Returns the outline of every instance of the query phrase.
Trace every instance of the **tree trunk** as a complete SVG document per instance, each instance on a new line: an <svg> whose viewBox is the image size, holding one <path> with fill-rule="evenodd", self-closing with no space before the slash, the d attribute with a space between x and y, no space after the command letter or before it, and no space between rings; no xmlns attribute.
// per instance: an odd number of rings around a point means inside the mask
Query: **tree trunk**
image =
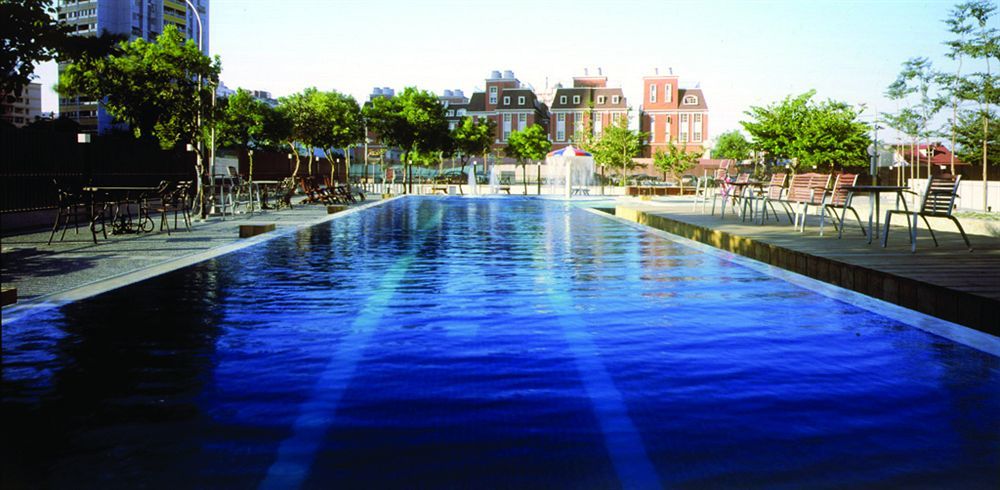
<svg viewBox="0 0 1000 490"><path fill-rule="evenodd" d="M292 173L292 177L295 178L297 177L300 167L300 157L294 145L293 141L289 140L290 141L286 141L295 157L295 166Z"/></svg>

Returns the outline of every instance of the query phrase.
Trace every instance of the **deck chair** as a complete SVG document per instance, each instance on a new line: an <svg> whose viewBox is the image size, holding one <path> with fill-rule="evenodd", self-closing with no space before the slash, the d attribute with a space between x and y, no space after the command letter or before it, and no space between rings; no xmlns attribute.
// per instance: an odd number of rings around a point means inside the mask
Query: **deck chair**
<svg viewBox="0 0 1000 490"><path fill-rule="evenodd" d="M963 228L957 218L952 214L961 176L929 176L922 196L919 210L912 212L912 224L910 231L911 252L916 252L917 217L922 218L927 226L935 245L939 245L927 217L947 218L955 223L969 251L974 251ZM886 212L882 247L886 247L890 228L890 219L893 214L908 214L904 211L890 210Z"/></svg>
<svg viewBox="0 0 1000 490"><path fill-rule="evenodd" d="M863 235L866 235L864 227L857 212L850 204L847 200L848 192L844 187L855 186L860 175L841 173L835 178L832 190L824 192L822 210L820 224L820 237L824 232L825 217L828 212L832 214L832 218L834 225L838 230L838 238L842 237L844 220L847 210L853 212ZM839 207L842 215L838 216L836 211Z"/></svg>
<svg viewBox="0 0 1000 490"><path fill-rule="evenodd" d="M714 214L716 202L720 197L722 201L720 213L720 218L724 218L727 201L732 203L732 206L736 206L740 198L736 194L740 192L740 186L734 186L733 183L744 183L749 181L750 173L739 173L734 181L727 177L720 181L718 191L713 197L713 201L711 214Z"/></svg>

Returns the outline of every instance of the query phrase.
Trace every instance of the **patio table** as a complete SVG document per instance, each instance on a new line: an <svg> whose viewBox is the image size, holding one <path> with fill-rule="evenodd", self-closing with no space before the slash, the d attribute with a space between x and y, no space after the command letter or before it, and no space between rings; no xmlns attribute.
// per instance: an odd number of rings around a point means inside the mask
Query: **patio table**
<svg viewBox="0 0 1000 490"><path fill-rule="evenodd" d="M896 194L896 209L902 201L904 211L909 212L903 192L911 192L908 187L902 186L889 186L861 185L859 186L846 186L842 188L848 191L845 203L845 208L850 207L855 193L868 193L870 201L869 208L868 233L868 244L872 244L873 236L879 234L880 220L880 195L883 193L892 193ZM846 208L845 212L841 214L838 234L838 238L842 237Z"/></svg>
<svg viewBox="0 0 1000 490"><path fill-rule="evenodd" d="M115 207L112 219L112 234L138 233L144 231L150 231L154 228L152 220L148 215L148 211L143 209L141 203L148 193L156 191L159 187L141 186L91 186L83 186L82 191L91 194L91 230L96 239L96 224L99 219L103 228L104 209L107 204L113 201ZM101 210L97 212L97 203L98 195L102 193L110 197ZM133 217L130 209L132 204L140 205L137 211L139 215L137 221L133 221ZM138 193L138 197L132 198L134 193ZM122 213L122 205L126 211ZM149 229L145 229L148 224Z"/></svg>

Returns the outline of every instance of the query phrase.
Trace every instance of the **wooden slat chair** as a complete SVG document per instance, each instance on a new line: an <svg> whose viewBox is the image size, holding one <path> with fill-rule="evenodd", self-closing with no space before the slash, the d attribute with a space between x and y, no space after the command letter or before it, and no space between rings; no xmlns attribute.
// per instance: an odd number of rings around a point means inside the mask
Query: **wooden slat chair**
<svg viewBox="0 0 1000 490"><path fill-rule="evenodd" d="M920 208L912 213L912 224L910 231L911 252L916 252L917 217L922 218L927 226L935 245L939 245L927 217L936 217L949 219L955 223L969 251L974 251L964 230L957 218L953 216L954 201L958 196L957 191L959 187L961 176L929 176L922 196ZM894 210L886 211L883 241L882 245L886 248L890 227L890 219L893 214L909 214L904 211Z"/></svg>
<svg viewBox="0 0 1000 490"><path fill-rule="evenodd" d="M857 220L863 236L867 234L856 210L846 201L849 193L844 187L855 186L860 175L841 173L836 176L832 190L825 192L823 198L823 207L821 215L820 228L820 235L822 236L824 232L825 217L827 212L831 213L834 225L838 230L840 237L844 231L841 228L847 210L853 212ZM837 216L836 209L841 209L841 216Z"/></svg>
<svg viewBox="0 0 1000 490"><path fill-rule="evenodd" d="M780 201L784 195L787 178L787 173L776 173L771 175L770 179L767 185L761 189L753 199L754 206L759 205L762 210L754 212L760 218L756 221L761 224L767 219L767 207L770 206L776 221L780 220L774 204L775 201Z"/></svg>
<svg viewBox="0 0 1000 490"><path fill-rule="evenodd" d="M821 206L824 191L828 186L830 179L830 174L808 173L794 175L784 198L775 201L781 203L789 219L799 231L804 231L807 213L809 206Z"/></svg>

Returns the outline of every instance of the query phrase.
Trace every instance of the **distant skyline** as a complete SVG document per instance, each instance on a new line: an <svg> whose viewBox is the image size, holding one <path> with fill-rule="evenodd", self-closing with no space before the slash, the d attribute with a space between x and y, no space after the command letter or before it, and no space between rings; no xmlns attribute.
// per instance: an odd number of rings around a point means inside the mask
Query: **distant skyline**
<svg viewBox="0 0 1000 490"><path fill-rule="evenodd" d="M299 0L211 0L211 53L222 57L222 80L227 86L271 91L277 98L312 86L349 93L362 103L376 86L400 89L411 85L440 94L444 89L462 89L469 96L493 70L512 70L517 78L539 90L560 82L567 86L588 67L592 75L600 66L612 85L622 87L635 116L641 104L641 77L672 68L683 86L701 85L710 109L710 137L740 127L739 122L750 105L764 105L815 88L819 100L830 98L868 106L867 113L897 111L897 104L882 95L908 57L928 56L938 69L953 71L956 64L946 58L943 42L951 38L943 21L956 1L652 1L558 1L541 3L513 0L500 4L472 1L383 2ZM57 81L53 62L41 67L44 111L57 110L57 100L50 87ZM966 60L964 72L975 68Z"/></svg>

